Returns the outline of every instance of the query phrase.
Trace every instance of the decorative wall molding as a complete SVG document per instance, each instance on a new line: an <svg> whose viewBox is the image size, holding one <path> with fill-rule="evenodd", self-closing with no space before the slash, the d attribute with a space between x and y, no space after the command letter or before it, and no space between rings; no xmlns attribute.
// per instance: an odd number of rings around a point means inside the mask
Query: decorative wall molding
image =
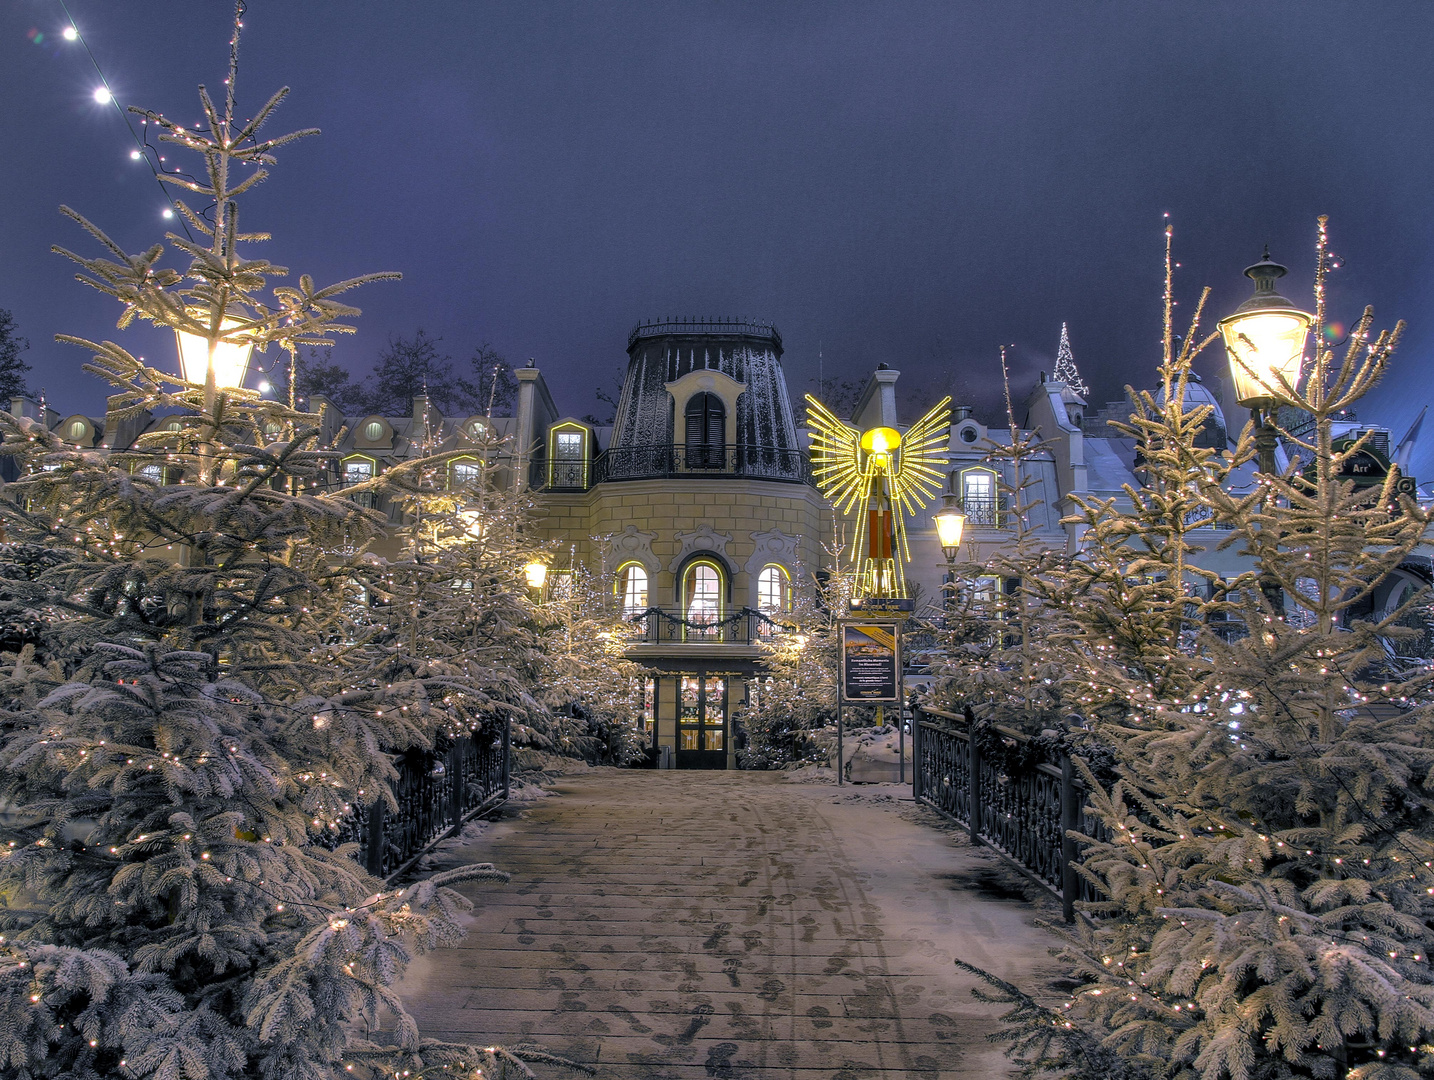
<svg viewBox="0 0 1434 1080"><path fill-rule="evenodd" d="M606 564L606 571L614 574L619 566L632 561L640 562L648 572L650 577L658 573L661 568L660 562L651 550L651 545L657 534L639 531L635 525L628 524L622 533L614 534L609 541Z"/></svg>
<svg viewBox="0 0 1434 1080"><path fill-rule="evenodd" d="M750 534L755 550L744 566L748 574L757 575L766 564L775 563L782 565L795 582L798 561L797 548L800 539L776 529L768 531Z"/></svg>
<svg viewBox="0 0 1434 1080"><path fill-rule="evenodd" d="M732 539L731 534L723 534L715 532L710 525L702 524L694 532L677 534L676 538L682 546L679 551L669 564L669 570L676 573L687 559L694 554L701 552L711 553L719 556L731 568L731 561L726 552L726 546Z"/></svg>

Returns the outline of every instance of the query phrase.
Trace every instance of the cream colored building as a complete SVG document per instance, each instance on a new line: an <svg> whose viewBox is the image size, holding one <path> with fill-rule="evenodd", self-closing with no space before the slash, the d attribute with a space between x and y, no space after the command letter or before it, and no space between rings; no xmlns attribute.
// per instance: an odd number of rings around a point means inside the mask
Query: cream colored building
<svg viewBox="0 0 1434 1080"><path fill-rule="evenodd" d="M538 531L559 553L551 570L559 582L569 559L592 574L611 592L613 606L635 623L629 656L649 669L644 723L653 762L681 768L734 768L741 733L732 722L760 668L761 639L802 591L829 569L835 515L813 484L803 412L794 411L781 365L782 339L775 326L741 320L665 321L639 324L628 337L628 370L612 427L599 427L561 412L538 367L519 368L515 416L442 418L422 395L406 417L344 416L330 402L317 398L308 404L321 415L321 444L337 452L330 475L323 482L337 487L367 481L393 464L440 450L457 454L449 469L456 485L474 467L481 447L495 434L512 449L499 482L530 490L538 507ZM1017 533L1010 489L1027 480L1025 529L1038 543L1078 555L1082 530L1068 521L1083 497L1128 505L1125 484L1138 487L1143 473L1135 441L1123 437L1106 422L1125 418L1129 409L1115 402L1097 415L1071 387L1043 376L1017 406L1019 432L1038 433L1043 449L1025 462L1021 476L992 456L992 448L1010 444L1010 424L988 425L958 406L949 426L947 490L962 498L968 519L958 562L984 563ZM130 446L139 434L177 423L173 418L67 416L20 397L11 412L41 420L80 447ZM917 606L938 617L946 568L931 517L939 500L906 523L914 561L906 572ZM896 413L898 371L878 365L852 410L851 424L863 431L874 426L908 427ZM1434 578L1434 562L1427 547L1409 558L1370 598L1368 615L1384 615ZM1369 433L1374 469L1407 468L1418 426L1392 447L1389 431L1350 419L1336 435ZM1191 384L1188 400L1211 405L1210 445L1227 445L1243 423L1219 385ZM1207 547L1204 564L1230 578L1247 568L1239 551L1215 551L1224 534L1214 528L1197 530L1191 538ZM398 523L398 506L375 494L354 493ZM1254 466L1239 470L1232 486L1249 490ZM988 579L990 591L1008 591L1015 583ZM1417 648L1429 652L1434 634L1426 633ZM474 465L465 464L464 447L474 446ZM144 466L166 482L163 465Z"/></svg>

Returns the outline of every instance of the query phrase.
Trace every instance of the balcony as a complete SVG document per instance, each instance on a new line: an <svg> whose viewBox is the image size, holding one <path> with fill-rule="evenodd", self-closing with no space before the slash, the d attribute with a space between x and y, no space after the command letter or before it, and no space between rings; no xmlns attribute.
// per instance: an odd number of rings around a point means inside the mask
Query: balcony
<svg viewBox="0 0 1434 1080"><path fill-rule="evenodd" d="M753 479L806 484L812 483L811 461L805 451L743 444L716 446L687 446L665 443L613 448L599 455L588 468L585 462L535 458L531 463L530 486L538 491L583 491L595 484L619 481L698 477Z"/></svg>
<svg viewBox="0 0 1434 1080"><path fill-rule="evenodd" d="M736 645L753 645L761 642L782 629L781 625L763 613L751 608L743 608L719 618L697 616L685 617L681 611L649 607L643 612L630 616L625 620L634 628L630 641L634 644L660 644L683 643Z"/></svg>
<svg viewBox="0 0 1434 1080"><path fill-rule="evenodd" d="M966 523L968 527L981 527L994 528L999 527L1002 507L1001 500L994 496L969 494L962 500L966 515Z"/></svg>

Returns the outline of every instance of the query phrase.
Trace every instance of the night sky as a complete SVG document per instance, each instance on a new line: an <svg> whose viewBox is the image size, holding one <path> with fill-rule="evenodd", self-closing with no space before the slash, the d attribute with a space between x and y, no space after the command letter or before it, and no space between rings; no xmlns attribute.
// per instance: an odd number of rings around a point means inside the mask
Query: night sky
<svg viewBox="0 0 1434 1080"><path fill-rule="evenodd" d="M248 9L238 88L241 112L284 84L294 91L268 133L317 125L324 133L284 151L270 181L246 201L244 225L274 232L266 256L325 282L374 270L402 270L406 279L354 295L365 314L334 356L362 376L389 336L424 328L462 361L480 341L543 369L562 411L582 415L622 371L627 330L653 316L740 315L772 320L782 330L792 393L808 390L822 352L828 375L857 376L886 361L927 399L950 390L996 420L999 343L1011 343L1017 393L1052 363L1063 320L1096 404L1150 381L1159 352L1163 212L1173 215L1184 317L1204 284L1212 287L1210 327L1250 293L1241 271L1266 244L1292 271L1285 294L1309 307L1316 215L1327 212L1342 267L1332 279L1332 317L1346 324L1369 302L1383 323L1410 322L1392 377L1360 414L1402 432L1434 392L1426 372L1433 345L1430 187L1434 172L1434 4L1410 3L1230 2L749 3L253 2ZM77 284L51 243L99 253L56 209L66 202L137 251L163 236L162 197L115 110L93 102L96 74L81 46L61 39L66 16L57 0L0 0L0 301L32 343L33 380L62 412L101 409L105 387L79 369L86 357L52 335L115 337L116 303ZM221 94L232 6L219 0L70 1L70 11L121 100L195 122L198 82ZM155 362L172 363L173 340L134 330L120 339ZM1415 471L1434 479L1434 422ZM1199 368L1218 374L1224 359L1212 349Z"/></svg>

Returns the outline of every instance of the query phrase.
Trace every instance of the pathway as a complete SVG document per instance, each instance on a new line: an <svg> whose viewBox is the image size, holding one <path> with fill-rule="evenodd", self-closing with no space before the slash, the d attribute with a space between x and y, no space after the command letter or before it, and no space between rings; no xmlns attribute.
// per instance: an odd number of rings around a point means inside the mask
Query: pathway
<svg viewBox="0 0 1434 1080"><path fill-rule="evenodd" d="M596 1067L599 1077L644 1080L853 1080L983 1078L1011 1075L999 1050L984 1039L998 1011L971 998L974 980L952 967L953 956L1042 991L1053 976L1049 936L1031 924L1039 908L1022 898L1018 880L990 854L974 849L930 811L896 799L902 789L791 783L774 773L631 772L603 769L561 778L554 793L442 856L442 865L489 860L512 874L511 884L468 887L477 904L473 929L461 946L425 956L411 969L403 991L425 1035L474 1042L533 1043Z"/></svg>

